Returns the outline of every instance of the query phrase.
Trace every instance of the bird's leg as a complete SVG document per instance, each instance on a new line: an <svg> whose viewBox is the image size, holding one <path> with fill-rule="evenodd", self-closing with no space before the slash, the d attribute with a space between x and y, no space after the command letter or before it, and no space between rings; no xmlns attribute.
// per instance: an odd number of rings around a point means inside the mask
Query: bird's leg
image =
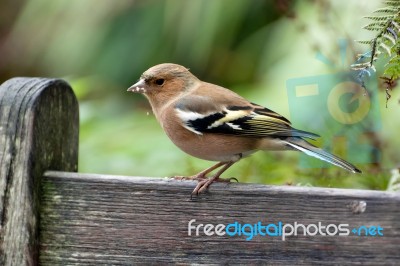
<svg viewBox="0 0 400 266"><path fill-rule="evenodd" d="M198 195L203 192L214 182L230 182L231 179L222 179L221 180L220 175L224 172L236 162L237 161L229 161L231 162L226 162L221 164L221 165L225 164L215 175L208 179L206 179L199 181L199 182L193 191L191 195L191 196L196 195Z"/></svg>
<svg viewBox="0 0 400 266"><path fill-rule="evenodd" d="M172 177L175 179L184 180L197 180L202 181L206 179L207 179L206 175L211 172L225 164L227 164L227 162L220 162L200 172L199 173L189 177L180 176L176 176Z"/></svg>

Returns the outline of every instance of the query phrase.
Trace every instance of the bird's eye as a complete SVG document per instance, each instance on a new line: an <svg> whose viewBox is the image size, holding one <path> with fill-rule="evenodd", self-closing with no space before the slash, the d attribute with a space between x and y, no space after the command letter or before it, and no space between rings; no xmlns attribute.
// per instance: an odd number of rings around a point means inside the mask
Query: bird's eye
<svg viewBox="0 0 400 266"><path fill-rule="evenodd" d="M160 86L164 84L165 80L163 79L156 79L155 81L155 85L156 84Z"/></svg>

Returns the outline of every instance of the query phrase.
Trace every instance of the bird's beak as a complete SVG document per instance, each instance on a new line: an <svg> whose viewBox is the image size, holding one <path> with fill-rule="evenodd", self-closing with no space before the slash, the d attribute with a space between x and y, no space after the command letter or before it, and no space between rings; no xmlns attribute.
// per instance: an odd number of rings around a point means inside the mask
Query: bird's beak
<svg viewBox="0 0 400 266"><path fill-rule="evenodd" d="M140 79L138 82L133 85L129 87L127 91L130 91L136 93L146 93L145 85L146 87L145 81L144 79Z"/></svg>

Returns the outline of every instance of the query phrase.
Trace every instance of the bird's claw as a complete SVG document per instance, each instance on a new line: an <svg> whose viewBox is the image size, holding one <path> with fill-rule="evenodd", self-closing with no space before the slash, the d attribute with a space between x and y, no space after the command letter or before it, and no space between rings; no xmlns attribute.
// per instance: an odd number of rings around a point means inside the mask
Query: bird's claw
<svg viewBox="0 0 400 266"><path fill-rule="evenodd" d="M217 178L213 181L216 182L229 183L233 181L237 182L237 183L239 182L237 178L233 177L229 177L231 178Z"/></svg>
<svg viewBox="0 0 400 266"><path fill-rule="evenodd" d="M192 193L190 199L192 200L194 195L195 196L197 197L200 194L206 191L211 184L215 182L220 182L229 183L233 180L237 182L239 182L237 178L233 177L225 179L224 179L217 177L211 177L213 178L205 179L199 181Z"/></svg>
<svg viewBox="0 0 400 266"><path fill-rule="evenodd" d="M192 200L193 196L198 196L201 192L205 191L212 182L208 182L212 179L207 179L205 180L199 181L195 188L191 194L191 198Z"/></svg>

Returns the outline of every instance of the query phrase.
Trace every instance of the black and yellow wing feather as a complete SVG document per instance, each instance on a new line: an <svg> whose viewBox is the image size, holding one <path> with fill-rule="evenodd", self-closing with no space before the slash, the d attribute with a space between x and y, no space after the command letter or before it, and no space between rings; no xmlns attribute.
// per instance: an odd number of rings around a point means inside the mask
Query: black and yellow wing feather
<svg viewBox="0 0 400 266"><path fill-rule="evenodd" d="M301 137L313 139L320 136L316 134L292 128L289 120L275 112L262 106L251 103L240 105L218 105L210 103L205 96L191 96L190 99L184 99L175 105L178 115L181 119L184 127L197 134L210 133L232 135L236 135L259 138L268 137L284 138L289 137Z"/></svg>

